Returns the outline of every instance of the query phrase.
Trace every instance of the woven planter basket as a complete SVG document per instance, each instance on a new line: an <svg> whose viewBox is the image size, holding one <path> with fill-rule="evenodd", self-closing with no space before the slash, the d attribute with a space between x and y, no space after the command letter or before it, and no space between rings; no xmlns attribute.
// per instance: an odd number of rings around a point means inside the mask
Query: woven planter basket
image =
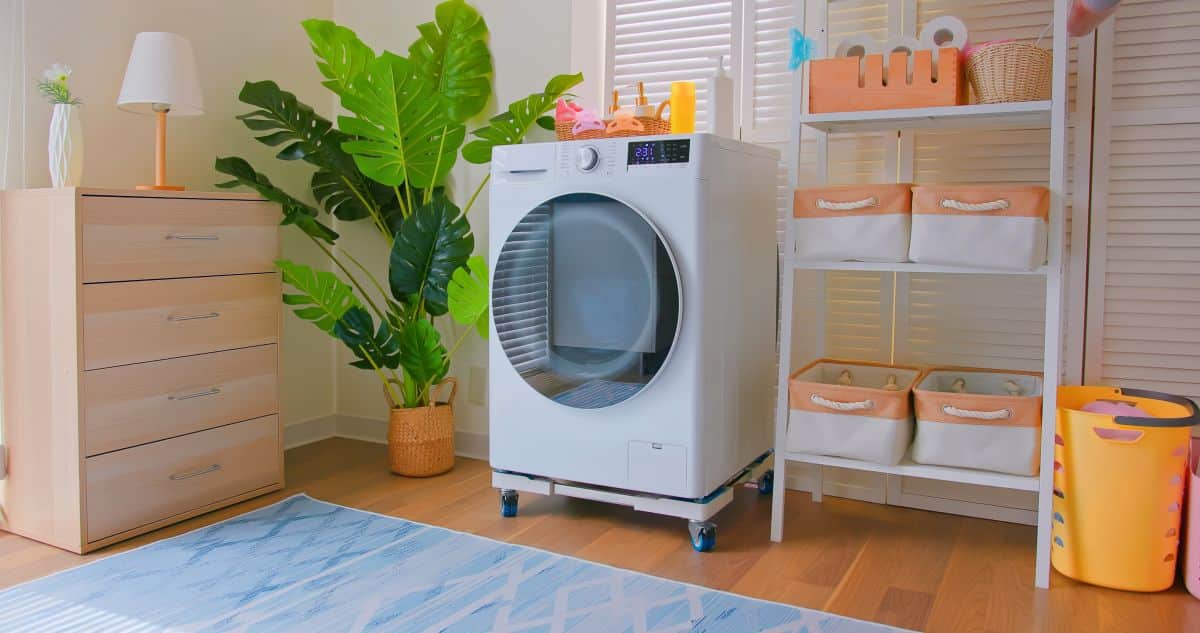
<svg viewBox="0 0 1200 633"><path fill-rule="evenodd" d="M412 477L427 477L442 474L452 469L455 461L453 400L457 389L457 384L454 378L446 378L443 382L433 387L429 406L404 408L397 405L385 388L385 393L391 407L388 432L388 446L390 469L395 474ZM436 402L437 388L447 383L451 387L448 399L442 403Z"/></svg>
<svg viewBox="0 0 1200 633"><path fill-rule="evenodd" d="M1014 102L1048 100L1051 94L1052 55L1050 51L1032 44L1017 42L1005 42L980 46L971 52L966 61L968 79L976 94L979 103L988 104Z"/></svg>

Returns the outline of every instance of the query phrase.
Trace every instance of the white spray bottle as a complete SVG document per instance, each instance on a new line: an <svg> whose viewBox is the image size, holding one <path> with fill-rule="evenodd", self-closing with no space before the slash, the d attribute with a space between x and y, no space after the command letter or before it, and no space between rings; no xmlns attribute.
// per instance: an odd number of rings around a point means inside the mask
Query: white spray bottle
<svg viewBox="0 0 1200 633"><path fill-rule="evenodd" d="M708 130L711 134L734 139L735 133L733 112L734 106L734 94L732 78L725 72L724 63L724 57L717 57L713 74L708 79L707 118Z"/></svg>

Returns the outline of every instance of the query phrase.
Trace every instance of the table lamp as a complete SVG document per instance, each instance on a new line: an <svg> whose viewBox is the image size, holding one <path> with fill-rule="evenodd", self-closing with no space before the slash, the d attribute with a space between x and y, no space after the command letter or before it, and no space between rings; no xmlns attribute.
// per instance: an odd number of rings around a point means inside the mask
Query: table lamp
<svg viewBox="0 0 1200 633"><path fill-rule="evenodd" d="M122 110L156 116L155 185L139 185L136 189L151 190L184 190L182 186L168 185L166 175L166 115L187 116L203 114L203 102L191 42L178 34L163 32L141 32L135 38L117 104Z"/></svg>

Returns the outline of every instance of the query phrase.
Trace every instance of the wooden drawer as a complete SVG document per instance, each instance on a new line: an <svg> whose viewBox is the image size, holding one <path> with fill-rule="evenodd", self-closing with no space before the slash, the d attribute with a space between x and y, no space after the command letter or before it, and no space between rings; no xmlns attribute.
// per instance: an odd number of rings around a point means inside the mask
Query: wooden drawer
<svg viewBox="0 0 1200 633"><path fill-rule="evenodd" d="M278 206L264 201L191 199L148 197L82 196L79 209L82 234L83 279L84 283L263 272L272 272L279 253Z"/></svg>
<svg viewBox="0 0 1200 633"><path fill-rule="evenodd" d="M277 342L280 286L276 273L84 285L82 290L84 363L87 370Z"/></svg>
<svg viewBox="0 0 1200 633"><path fill-rule="evenodd" d="M277 413L277 346L270 345L83 372L83 401L85 454L90 456L232 423Z"/></svg>
<svg viewBox="0 0 1200 633"><path fill-rule="evenodd" d="M86 462L86 490L87 542L93 542L156 521L279 482L280 468L278 417L273 415L89 458Z"/></svg>

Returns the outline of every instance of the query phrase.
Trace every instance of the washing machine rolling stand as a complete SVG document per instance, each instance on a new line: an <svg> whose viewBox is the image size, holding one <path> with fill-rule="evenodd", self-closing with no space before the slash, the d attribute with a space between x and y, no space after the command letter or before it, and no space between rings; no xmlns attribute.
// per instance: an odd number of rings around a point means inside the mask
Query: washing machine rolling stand
<svg viewBox="0 0 1200 633"><path fill-rule="evenodd" d="M688 519L690 541L696 551L707 552L714 548L716 539L716 524L709 520L732 501L734 490L746 482L755 480L759 495L769 495L774 488L769 450L708 495L697 499L686 499L584 484L494 469L492 477L493 487L499 489L501 514L505 517L517 516L519 492L524 491L546 496L559 495L605 502L632 507L636 510Z"/></svg>

